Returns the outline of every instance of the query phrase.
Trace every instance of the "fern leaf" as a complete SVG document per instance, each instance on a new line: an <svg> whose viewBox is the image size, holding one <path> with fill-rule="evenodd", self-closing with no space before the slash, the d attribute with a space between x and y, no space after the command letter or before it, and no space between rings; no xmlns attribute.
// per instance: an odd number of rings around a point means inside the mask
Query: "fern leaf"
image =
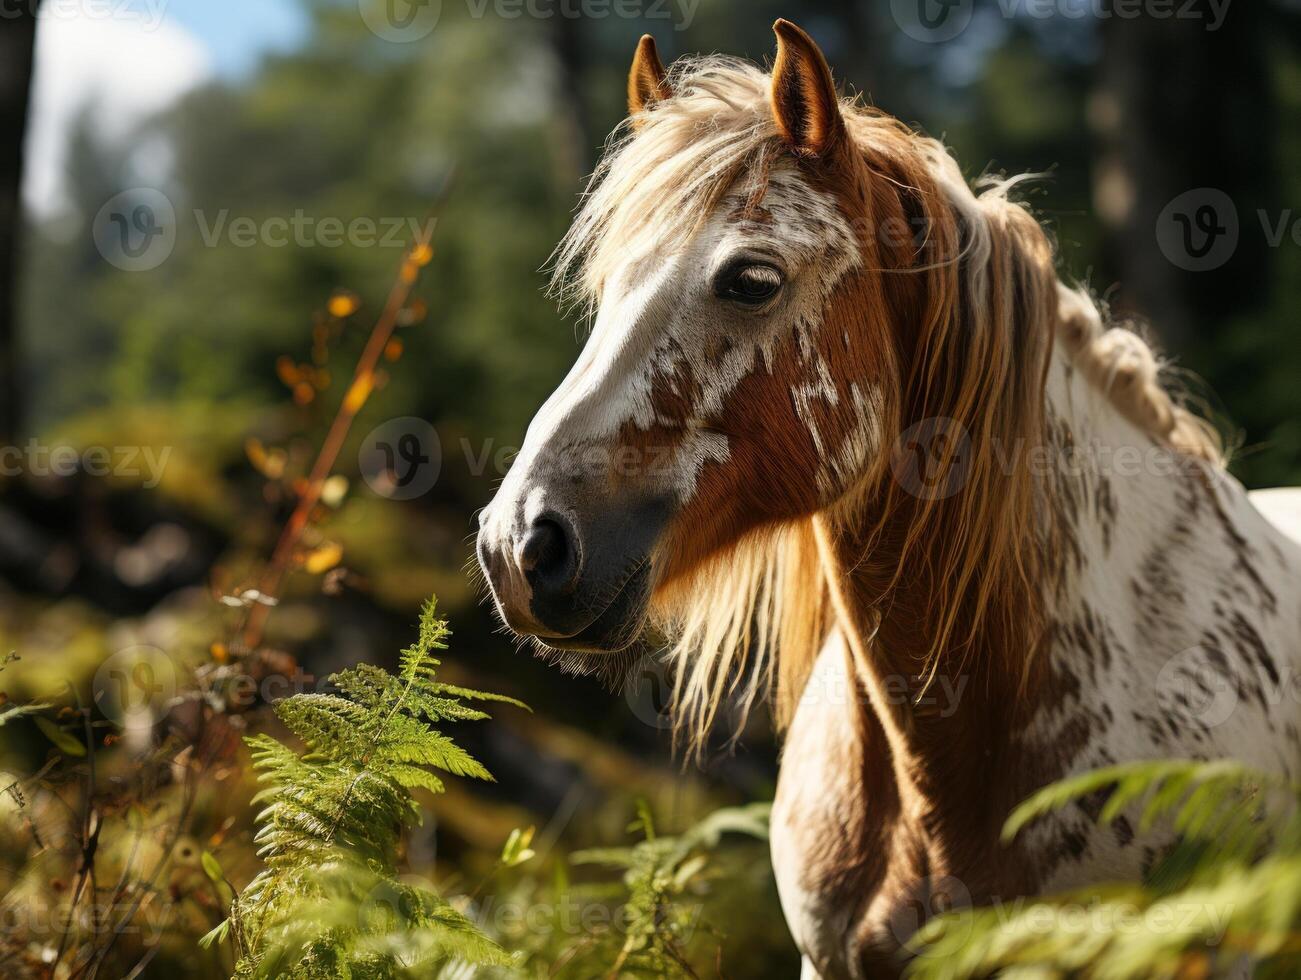
<svg viewBox="0 0 1301 980"><path fill-rule="evenodd" d="M297 694L276 704L276 714L306 748L301 754L264 733L245 739L259 780L256 844L266 867L233 903L228 930L214 929L207 941L220 941L237 931L247 948L237 967L236 978L386 978L454 959L481 965L508 965L509 956L467 919L431 891L413 888L396 880L400 829L423 819L412 790L444 791L444 784L431 768L466 777L491 780L487 769L431 723L487 719L486 712L463 703L467 697L516 702L440 684L433 651L445 649L448 632L431 599L423 609L416 643L403 652L398 677L372 665L359 665L329 677L333 692ZM385 896L395 896L392 910L386 911Z"/></svg>

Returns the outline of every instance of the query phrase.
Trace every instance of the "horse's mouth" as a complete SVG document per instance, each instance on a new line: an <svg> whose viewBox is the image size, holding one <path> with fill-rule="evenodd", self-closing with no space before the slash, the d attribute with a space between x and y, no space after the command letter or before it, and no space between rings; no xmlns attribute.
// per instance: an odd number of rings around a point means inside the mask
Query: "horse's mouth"
<svg viewBox="0 0 1301 980"><path fill-rule="evenodd" d="M646 560L629 576L615 596L605 608L591 623L572 635L559 637L547 636L535 637L545 646L559 651L596 654L611 654L625 650L639 639L645 629L652 582L652 564Z"/></svg>

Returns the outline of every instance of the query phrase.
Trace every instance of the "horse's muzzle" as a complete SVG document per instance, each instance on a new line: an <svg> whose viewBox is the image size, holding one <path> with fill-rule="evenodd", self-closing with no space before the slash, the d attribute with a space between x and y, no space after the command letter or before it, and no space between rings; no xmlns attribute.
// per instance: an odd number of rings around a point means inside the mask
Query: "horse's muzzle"
<svg viewBox="0 0 1301 980"><path fill-rule="evenodd" d="M477 554L502 619L515 633L534 637L553 648L586 652L617 652L634 643L643 631L654 579L653 551L667 522L669 508L659 500L612 507L599 514L585 515L572 508L548 508L532 516L495 514L496 501L481 515Z"/></svg>

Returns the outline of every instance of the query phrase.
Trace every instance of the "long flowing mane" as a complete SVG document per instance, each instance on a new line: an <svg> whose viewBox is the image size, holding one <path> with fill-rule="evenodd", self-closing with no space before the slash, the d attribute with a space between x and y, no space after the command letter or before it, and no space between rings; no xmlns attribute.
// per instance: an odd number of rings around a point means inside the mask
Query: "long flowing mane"
<svg viewBox="0 0 1301 980"><path fill-rule="evenodd" d="M1059 340L1086 378L1110 396L1117 409L1163 444L1208 461L1222 463L1221 445L1212 428L1179 405L1161 382L1161 365L1149 344L1125 326L1113 326L1087 293L1060 285L1049 238L1026 208L1008 198L1019 179L992 181L977 195L944 145L852 99L841 106L848 131L872 183L870 228L887 216L924 219L923 246L870 244L868 270L891 282L876 292L886 321L904 296L919 339L910 355L901 353L880 422L886 449L863 473L857 491L830 512L749 535L656 595L656 612L670 637L677 721L698 745L727 701L747 708L774 690L778 722L788 721L834 619L819 527L853 525L871 543L856 569L879 583L879 605L904 610L922 638L917 653L933 669L940 652L990 648L1009 658L1006 670L1021 671L1042 627L1044 519L1054 508L1024 466L1000 470L995 442L1046 445L1045 382L1054 342ZM769 75L741 60L709 57L678 60L669 73L672 96L617 130L588 188L575 221L555 254L554 290L566 300L594 309L605 282L624 255L654 246L661 254L684 245L719 201L740 186L758 199L773 163L786 151L771 112ZM923 500L890 477L891 437L923 419L955 420L972 439L965 490L951 497Z"/></svg>

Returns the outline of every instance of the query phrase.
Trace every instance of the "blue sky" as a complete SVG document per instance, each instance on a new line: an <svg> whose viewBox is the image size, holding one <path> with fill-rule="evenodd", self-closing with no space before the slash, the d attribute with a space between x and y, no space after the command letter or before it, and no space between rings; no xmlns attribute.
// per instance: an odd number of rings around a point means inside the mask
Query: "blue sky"
<svg viewBox="0 0 1301 980"><path fill-rule="evenodd" d="M45 17L38 26L32 125L26 144L25 201L39 213L51 213L67 202L65 157L70 129L86 106L111 106L113 111L94 114L102 138L120 138L136 124L213 77L239 77L251 71L266 52L291 49L303 40L310 25L300 0L128 0L127 5L114 5L115 16L92 16L89 6L70 15Z"/></svg>
<svg viewBox="0 0 1301 980"><path fill-rule="evenodd" d="M168 0L165 18L188 32L208 50L214 70L223 75L238 75L249 71L264 52L291 48L301 41L307 28L307 21L298 0Z"/></svg>

